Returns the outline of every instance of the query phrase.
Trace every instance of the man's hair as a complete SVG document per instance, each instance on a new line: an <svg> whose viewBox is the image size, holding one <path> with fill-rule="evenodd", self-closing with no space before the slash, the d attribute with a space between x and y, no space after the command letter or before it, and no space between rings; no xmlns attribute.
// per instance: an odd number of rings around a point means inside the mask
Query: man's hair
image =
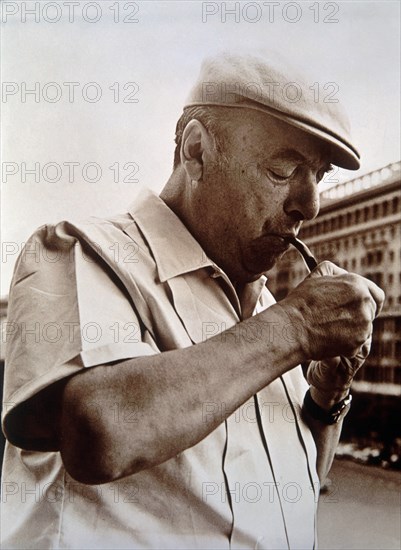
<svg viewBox="0 0 401 550"><path fill-rule="evenodd" d="M193 107L186 107L176 125L175 138L176 147L174 154L174 162L173 169L176 169L180 163L180 152L182 141L182 136L185 128L190 121L194 119L202 123L214 139L216 151L223 156L224 147L226 140L226 123L229 115L228 110L220 107L210 106L195 106Z"/></svg>

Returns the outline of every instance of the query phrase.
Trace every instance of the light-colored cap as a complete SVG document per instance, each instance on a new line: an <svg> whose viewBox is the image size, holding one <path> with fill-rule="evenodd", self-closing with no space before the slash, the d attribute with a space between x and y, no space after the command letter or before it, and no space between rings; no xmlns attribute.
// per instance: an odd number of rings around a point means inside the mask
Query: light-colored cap
<svg viewBox="0 0 401 550"><path fill-rule="evenodd" d="M306 82L305 77L301 75L292 67L280 60L248 55L221 54L203 61L198 80L192 89L184 107L199 106L204 105L255 109L269 114L322 139L331 146L331 162L338 166L352 170L360 168L360 155L352 142L348 117L342 108L337 97L338 88L335 83Z"/></svg>

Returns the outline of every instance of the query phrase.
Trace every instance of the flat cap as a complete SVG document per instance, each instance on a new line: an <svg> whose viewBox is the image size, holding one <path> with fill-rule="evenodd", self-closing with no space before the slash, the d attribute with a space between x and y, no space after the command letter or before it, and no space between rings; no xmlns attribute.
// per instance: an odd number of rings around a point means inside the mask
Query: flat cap
<svg viewBox="0 0 401 550"><path fill-rule="evenodd" d="M331 146L331 162L338 166L352 170L360 168L360 156L352 141L349 121L336 96L338 88L334 82L330 83L307 82L304 76L282 59L272 55L271 59L253 55L222 54L209 58L203 62L198 79L191 91L184 108L204 105L255 109L271 115L320 138Z"/></svg>

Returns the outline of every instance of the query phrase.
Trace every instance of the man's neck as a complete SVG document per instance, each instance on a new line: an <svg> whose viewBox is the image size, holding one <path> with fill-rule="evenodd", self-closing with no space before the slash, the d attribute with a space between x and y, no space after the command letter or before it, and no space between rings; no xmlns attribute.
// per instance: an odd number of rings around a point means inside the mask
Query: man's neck
<svg viewBox="0 0 401 550"><path fill-rule="evenodd" d="M210 232L213 223L208 224L205 220L206 214L202 208L194 198L194 194L193 185L202 185L202 182L195 184L187 181L185 172L182 168L178 167L173 173L160 193L160 197L177 216L200 245L208 257L213 261L224 271L236 290L239 298L248 284L259 279L260 275L251 276L250 274L243 272L240 266L230 261L230 255L227 248L227 242L219 241L218 234L214 240ZM224 252L219 250L218 244L224 248ZM231 257L234 257L234 253L231 253ZM224 253L226 256L225 261L224 260Z"/></svg>

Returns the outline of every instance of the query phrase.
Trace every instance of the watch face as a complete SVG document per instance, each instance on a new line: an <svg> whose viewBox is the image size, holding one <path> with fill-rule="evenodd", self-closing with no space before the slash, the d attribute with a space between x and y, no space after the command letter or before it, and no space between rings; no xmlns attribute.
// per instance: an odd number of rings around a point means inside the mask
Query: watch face
<svg viewBox="0 0 401 550"><path fill-rule="evenodd" d="M332 419L332 424L337 423L346 415L349 410L351 404L352 398L351 394L349 394L345 399L335 406L336 410L331 413Z"/></svg>
<svg viewBox="0 0 401 550"><path fill-rule="evenodd" d="M310 394L310 391L308 390L305 395L304 402L304 406L306 410L307 410L311 417L327 425L331 425L339 422L347 413L349 409L352 400L352 396L350 394L345 398L331 408L331 410L327 411L323 409L314 402Z"/></svg>

